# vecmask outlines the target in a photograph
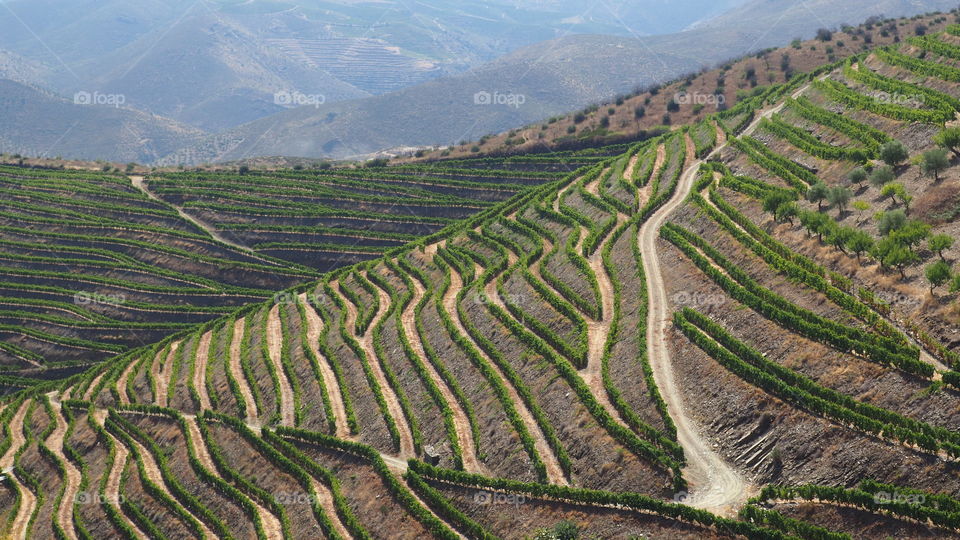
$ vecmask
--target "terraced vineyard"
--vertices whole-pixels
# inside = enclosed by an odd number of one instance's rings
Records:
[[[505,201],[524,189],[558,180],[584,163],[593,163],[618,150],[617,146],[580,153],[555,153],[519,159],[496,160],[480,159],[386,168],[336,169],[239,174],[170,173],[148,177],[143,185],[154,196],[185,211],[205,223],[225,240],[267,256],[278,258],[324,271],[379,258],[385,253]]]
[[[113,356],[157,341],[170,334],[223,315],[242,305],[273,296],[273,291],[312,279],[315,271],[237,249],[216,240],[168,206],[149,199],[123,177],[94,173],[1,167],[0,188],[3,194],[0,204],[0,340],[0,365],[4,371],[3,386],[22,387],[34,380],[60,376]]]
[[[554,538],[575,529],[585,536],[697,538],[952,538],[960,534],[960,480],[955,473],[960,451],[955,295],[942,289],[952,278],[929,270],[957,257],[951,239],[960,186],[937,144],[960,148],[960,131],[949,131],[958,110],[960,27],[950,32],[861,56],[773,87],[702,124],[680,128],[611,156],[579,156],[578,169],[559,178],[527,170],[539,157],[449,163],[432,169],[430,178],[472,182],[469,186],[430,180],[431,189],[404,184],[404,195],[439,208],[491,196],[461,216],[433,215],[453,225],[316,280],[125,354],[63,381],[47,383],[7,398],[2,411],[0,522],[15,537],[406,538]],[[285,175],[213,178],[207,190],[187,174],[149,179],[149,189],[227,234],[272,259],[219,210],[259,201],[288,216],[356,194],[351,203],[386,204],[344,171],[305,175],[316,183],[287,184]],[[386,168],[376,180],[412,183],[423,171]]]
[[[276,291],[318,278],[320,272],[378,258],[384,253],[490,207],[524,189],[556,180],[572,167],[619,152],[615,147],[576,153],[549,154],[516,161],[517,170],[476,169],[476,162],[384,169],[335,169],[240,175],[180,173],[147,178],[75,171],[4,167],[0,171],[4,199],[0,216],[0,260],[2,309],[0,313],[0,387],[20,390],[37,382],[64,377],[110,357],[159,341],[168,335],[227,314],[240,306],[274,296]]]

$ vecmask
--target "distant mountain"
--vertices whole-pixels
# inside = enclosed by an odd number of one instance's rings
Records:
[[[0,80],[0,152],[47,156],[65,156],[84,159],[105,159],[120,162],[150,162],[175,148],[195,143],[204,132],[177,122],[141,112],[114,106],[76,103],[42,90],[9,80]],[[94,101],[94,95],[88,101]]]
[[[358,156],[398,145],[426,145],[473,138],[562,112],[610,95],[628,91],[639,85],[663,81],[700,66],[692,60],[669,54],[652,57],[644,44],[634,39],[605,36],[573,36],[528,47],[474,70],[382,96],[316,107],[303,107],[275,115],[208,138],[198,147],[188,148],[161,160],[162,165],[230,160],[259,155],[283,155],[343,158]]]
[[[27,84],[35,85],[40,83],[43,75],[46,71],[42,65],[38,64],[9,51],[0,50],[0,79],[8,79]]]
[[[786,45],[794,37],[813,35],[818,28],[836,26],[844,22],[858,23],[873,15],[907,15],[955,7],[954,1],[930,0],[918,2],[859,0],[817,0],[800,4],[771,0],[755,0],[722,16],[697,24],[694,30],[639,39],[602,36],[573,36],[539,43],[462,74],[434,81],[386,95],[316,107],[303,107],[267,117],[205,139],[199,146],[185,148],[159,161],[163,164],[186,164],[240,159],[252,156],[284,156],[344,158],[358,157],[389,148],[450,144],[525,125],[645,86],[665,82],[693,71],[767,47]],[[488,94],[491,101],[502,100],[504,104],[483,103]],[[521,96],[510,103],[510,96]]]
[[[395,91],[481,65],[524,46],[572,34],[646,35],[678,31],[709,14],[718,14],[746,0],[692,0],[681,4],[670,0],[611,0],[586,7],[577,0],[548,0],[532,3],[518,0],[428,0],[411,4],[402,0],[306,2],[290,0],[211,1],[175,0],[7,0],[0,12],[0,47],[51,68],[41,82],[66,96],[81,91],[124,94],[131,106],[208,130],[222,130],[279,112],[298,101],[282,99],[288,95],[302,95],[329,103]]]
[[[71,98],[77,91],[122,96],[125,107],[147,113],[108,111],[115,119],[125,115],[150,136],[133,138],[125,128],[110,142],[103,133],[57,143],[63,156],[180,164],[242,159],[259,155],[348,158],[397,147],[448,144],[526,125],[736,57],[814,34],[817,28],[859,22],[872,15],[905,15],[952,8],[957,0],[811,0],[801,3],[772,0],[611,1],[587,5],[571,0],[542,0],[533,8],[522,0],[424,1],[412,6],[399,0],[364,3],[341,1],[305,6],[289,0],[212,1],[196,3],[189,0],[6,0],[0,14],[0,76]],[[40,155],[56,140],[32,135],[33,125],[46,125],[59,136],[72,125],[47,112],[70,104],[42,92],[32,96],[34,118],[20,114],[3,118],[5,147]],[[22,99],[23,88],[4,85],[15,92],[0,99]],[[85,118],[101,115],[87,107],[77,114]],[[686,32],[643,36],[690,27]],[[149,142],[142,148],[134,148],[140,138]]]
[[[951,0],[806,0],[802,2],[785,2],[781,0],[750,0],[743,4],[696,26],[697,29],[726,29],[736,24],[755,37],[759,46],[771,46],[784,37],[812,37],[817,28],[835,28],[842,24],[858,24],[871,16],[878,15],[895,18],[935,11],[948,11],[957,7],[958,2]],[[751,24],[744,25],[745,20]]]

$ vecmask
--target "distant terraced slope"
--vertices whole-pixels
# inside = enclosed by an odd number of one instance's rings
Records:
[[[922,205],[925,190],[960,193],[954,164],[923,177],[904,164],[891,172],[902,187],[891,196],[878,184],[857,189],[855,197],[892,212],[911,203],[910,221],[881,230],[838,203],[829,209],[807,194],[820,182],[842,187],[850,170],[876,162],[884,142],[903,140],[910,158],[932,149],[931,137],[960,112],[959,39],[950,34],[882,50],[796,78],[702,124],[680,128],[484,210],[458,225],[373,260],[351,266],[123,356],[64,382],[37,387],[3,401],[0,464],[10,481],[0,485],[0,522],[16,537],[164,536],[297,538],[305,531],[322,538],[527,538],[566,523],[584,537],[755,538],[759,539],[954,538],[960,534],[960,481],[954,471],[960,455],[960,374],[951,330],[954,293],[928,294],[919,269],[941,258],[922,246],[924,234],[953,230],[941,206]],[[889,103],[880,90],[924,97],[906,105]],[[923,304],[882,302],[890,288]],[[96,497],[97,504],[75,504],[74,492]],[[942,258],[954,262],[958,248],[949,247]]]
[[[331,169],[234,174],[192,173],[169,173],[146,177],[144,185],[157,198],[179,207],[213,227],[224,238],[260,253],[324,271],[378,258],[388,251],[430,234],[509,199],[521,191],[558,180],[583,165],[598,162],[627,148],[621,145],[576,152],[561,152],[521,158],[450,161],[387,168]]]
[[[221,315],[241,305],[270,296],[275,289],[308,280],[314,272],[233,248],[216,241],[165,204],[150,200],[125,177],[79,172],[0,167],[0,310],[0,361],[7,375],[27,374],[48,377],[39,371],[99,361],[158,340],[171,333]]]
[[[9,386],[21,388],[37,380],[61,377],[125,351],[158,341],[170,334],[271,296],[275,291],[316,278],[319,272],[377,258],[384,252],[441,229],[507,199],[520,191],[561,178],[564,170],[621,150],[616,148],[539,156],[530,167],[514,170],[476,169],[465,163],[382,169],[338,169],[241,175],[182,173],[143,178],[85,172],[17,167],[0,167],[0,363]]]

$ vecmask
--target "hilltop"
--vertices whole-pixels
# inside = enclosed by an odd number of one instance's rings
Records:
[[[819,66],[880,46],[893,44],[918,34],[942,30],[950,22],[940,12],[903,19],[887,19],[876,15],[857,26],[844,26],[812,39],[795,39],[791,44],[755,51],[737,60],[715,59],[719,67],[702,69],[679,79],[607,100],[572,113],[550,117],[533,124],[435,149],[426,149],[397,160],[401,162],[498,155],[523,154],[642,139],[669,128],[699,121],[717,112],[734,107],[740,101],[762,91],[771,84],[784,84],[795,74],[808,72]],[[748,18],[762,28],[765,21],[779,30],[792,31],[780,28],[791,20],[769,2],[760,2],[745,7],[720,20],[727,21]],[[695,31],[710,34],[712,27],[727,28],[712,22]],[[845,9],[856,11],[857,7],[844,5]],[[783,35],[803,35],[798,27],[796,33]],[[809,9],[827,9],[810,5]],[[715,41],[717,36],[702,39]]]

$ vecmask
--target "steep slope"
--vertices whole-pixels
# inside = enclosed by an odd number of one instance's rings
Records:
[[[20,166],[0,166],[0,305],[0,362],[3,366],[4,385],[19,388],[75,373],[94,363],[268,297],[280,289],[310,280],[326,271],[377,258],[409,242],[488,209],[530,187],[552,182],[563,176],[555,170],[572,162],[595,163],[623,150],[620,146],[580,153],[538,157],[529,170],[470,169],[468,163],[447,166],[384,168],[344,168],[240,174],[165,173],[145,176]]]
[[[303,107],[280,113],[210,137],[201,143],[166,156],[159,163],[171,165],[233,160],[256,155],[349,158],[400,147],[451,145],[538,122],[550,117],[675,79],[722,62],[770,47],[787,45],[792,39],[811,36],[818,28],[838,25],[847,14],[854,23],[886,12],[875,1],[859,0],[855,2],[828,0],[810,8],[779,2],[761,2],[762,14],[774,20],[758,25],[748,10],[713,24],[678,33],[640,37],[636,31],[625,37],[589,35],[571,35],[529,46],[467,72],[380,96],[316,107]],[[956,7],[946,0],[932,0],[900,5],[899,11],[910,14]],[[627,112],[625,121],[633,124],[633,106]],[[537,143],[537,132],[525,139]]]
[[[85,104],[74,99],[69,100],[40,89],[9,80],[0,80],[0,151],[47,157],[66,156],[83,159],[108,159],[117,162],[150,162],[178,147],[200,140],[204,132],[171,120],[116,106]]]
[[[362,155],[397,146],[431,145],[472,138],[550,116],[613,94],[627,92],[638,86],[662,82],[698,68],[702,64],[668,52],[651,55],[646,44],[635,39],[606,36],[571,36],[525,48],[474,70],[382,96],[316,107],[302,107],[275,115],[211,137],[199,144],[163,158],[159,163],[168,164],[226,161],[254,155],[284,155],[343,158]],[[629,72],[622,69],[623,65],[631,65]]]
[[[9,534],[41,536],[145,530],[170,536],[236,537],[318,530],[326,537],[513,538],[575,530],[583,536],[662,536],[674,538],[871,538],[883,536],[954,538],[960,531],[960,482],[953,471],[960,453],[960,363],[952,340],[956,298],[928,268],[957,258],[957,246],[927,242],[933,232],[955,234],[956,222],[922,194],[933,189],[953,206],[960,191],[956,165],[930,140],[960,113],[960,25],[946,32],[857,56],[769,89],[702,124],[679,128],[573,171],[561,180],[536,186],[437,234],[276,296],[124,356],[63,382],[42,385],[3,401],[1,465],[12,466],[11,481],[0,486],[0,506]],[[75,505],[62,497],[86,482],[118,496],[119,504]],[[854,198],[885,209],[876,226],[847,210]],[[849,172],[868,165],[882,174],[858,189],[845,188]],[[924,97],[894,104],[876,91]],[[830,206],[820,205],[820,183],[829,184]],[[890,218],[910,206],[909,220]]]
[[[521,2],[422,2],[414,6],[393,0],[380,2],[328,2],[321,5],[292,1],[206,2],[201,4],[185,1],[101,2],[53,0],[33,1],[11,0],[0,11],[0,26],[7,30],[0,38],[0,46],[48,67],[42,74],[44,85],[68,96],[78,91],[124,93],[135,108],[207,130],[225,129],[284,110],[273,96],[279,92],[322,95],[328,103],[400,90],[439,77],[458,73],[528,45],[571,34],[640,35],[678,31],[700,19],[740,4],[744,0],[696,1],[697,9],[662,1],[655,11],[621,0],[590,10],[571,0],[542,2],[533,9]]]

